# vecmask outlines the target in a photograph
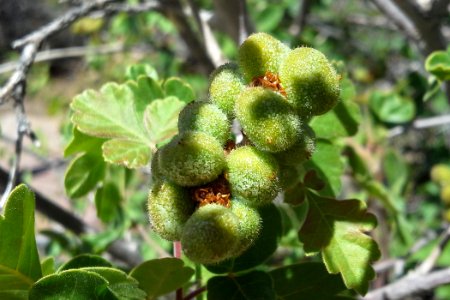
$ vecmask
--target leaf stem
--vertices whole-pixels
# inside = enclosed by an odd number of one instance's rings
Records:
[[[198,295],[202,293],[208,289],[205,287],[201,287],[193,291],[187,295],[181,300],[189,300],[193,299]]]

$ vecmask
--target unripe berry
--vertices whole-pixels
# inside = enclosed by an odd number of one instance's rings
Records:
[[[276,196],[279,190],[278,179],[278,165],[275,158],[270,154],[259,150],[254,147],[249,146],[245,146],[234,150],[227,156],[227,166],[226,177],[229,182],[232,195],[245,201],[250,205],[255,207],[270,203]]]
[[[153,154],[151,162],[151,173],[153,181],[159,181],[164,180],[164,176],[160,168],[159,161],[159,155],[161,150],[159,149]]]
[[[437,164],[432,167],[431,172],[431,176],[432,180],[439,184],[443,186],[448,185],[450,185],[450,168],[448,165],[444,164]]]
[[[319,51],[312,48],[303,47],[292,50],[284,59],[280,68],[279,77],[286,92],[288,101],[295,107],[300,114],[305,116],[314,115],[320,115],[325,113],[332,109],[338,102],[340,94],[339,77],[334,69],[325,56]]]
[[[447,185],[442,187],[440,194],[441,199],[445,205],[450,206],[450,185]]]
[[[204,264],[210,264],[217,263],[232,256],[239,242],[239,220],[235,214],[229,209],[223,206],[216,204],[209,204],[199,208],[189,219],[186,223],[181,238],[181,242],[185,255],[194,262]]]
[[[175,183],[182,186],[196,186],[210,182],[217,178],[222,172],[225,166],[225,159],[222,147],[219,141],[206,133],[193,131],[183,133],[176,137],[168,144],[161,148],[160,152],[159,163],[160,169],[164,176]]]
[[[159,182],[154,185],[149,194],[148,201],[148,211],[151,225],[154,231],[165,239],[172,241],[180,240],[182,231],[185,223],[193,213],[195,209],[195,204],[190,198],[189,192],[184,188],[168,182]]]
[[[200,131],[208,134],[215,138],[223,145],[229,139],[230,133],[230,123],[225,113],[221,110],[215,104],[197,101],[199,102],[192,102],[189,104],[179,113],[178,124],[179,134],[188,131]]]
[[[239,242],[236,249],[234,251],[234,256],[239,256],[243,252],[249,248],[258,237],[262,226],[262,220],[257,210],[249,206],[237,199],[233,199],[232,202],[231,211],[236,215],[239,220]]]
[[[271,90],[260,87],[250,87],[242,92],[236,101],[236,115],[246,135],[257,148],[265,151],[274,152],[284,151],[292,146],[300,137],[302,133],[301,120],[295,111],[282,95]]]
[[[315,136],[314,132],[311,127],[307,125],[303,125],[302,134],[297,142],[285,151],[274,153],[274,155],[277,159],[280,165],[288,165],[286,166],[294,165],[298,165],[310,159],[315,150]]]
[[[268,72],[278,74],[281,62],[291,49],[273,37],[265,33],[255,33],[248,37],[239,48],[239,65],[243,72],[244,78],[247,82],[251,82],[254,78],[264,76]]]
[[[216,104],[221,110],[225,112],[230,119],[234,118],[234,108],[235,100],[238,96],[245,86],[242,76],[239,71],[238,66],[234,63],[228,63],[223,65],[218,68],[212,73],[210,82],[209,91],[209,97],[211,102]]]

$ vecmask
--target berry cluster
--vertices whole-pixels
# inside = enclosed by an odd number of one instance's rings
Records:
[[[295,167],[309,159],[315,150],[314,131],[306,124],[312,116],[325,113],[334,107],[339,98],[339,77],[325,56],[315,49],[303,47],[292,50],[268,34],[258,33],[249,37],[239,48],[239,65],[228,63],[218,68],[211,76],[208,102],[196,101],[186,106],[179,116],[178,124],[179,134],[169,143],[159,149],[152,159],[152,172],[156,183],[150,192],[148,208],[152,227],[163,238],[174,241],[180,240],[186,256],[198,263],[211,264],[237,256],[250,247],[258,237],[262,224],[257,208],[272,202],[279,192],[288,187],[298,178]],[[240,123],[244,137],[243,142],[236,146],[230,127],[234,118]]]

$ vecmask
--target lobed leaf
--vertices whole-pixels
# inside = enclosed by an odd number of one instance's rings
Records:
[[[4,215],[0,216],[0,299],[27,299],[29,289],[35,281],[39,279],[42,275],[35,238],[34,227],[34,221],[35,205],[34,194],[23,184],[15,188],[8,197],[4,210]]]
[[[139,282],[139,288],[143,290],[147,293],[147,299],[157,299],[157,297],[168,293],[181,287],[191,278],[194,273],[194,270],[185,266],[182,260],[174,258],[164,258],[160,259],[156,259],[147,261],[134,268],[129,274]]]
[[[179,78],[175,77],[171,77],[166,80],[163,85],[164,92],[166,97],[173,96],[175,96],[186,104],[194,100],[195,96],[194,92],[190,85],[186,83],[182,80]]]
[[[343,279],[345,284],[348,288],[354,289],[361,294],[365,294],[368,289],[368,282],[374,278],[375,273],[370,264],[380,257],[380,252],[375,241],[364,233],[376,227],[376,218],[371,214],[366,211],[365,204],[358,200],[347,200],[339,201],[335,199],[322,197],[308,190],[306,197],[309,203],[309,211],[306,219],[302,227],[299,232],[299,239],[304,245],[304,250],[308,253],[321,252],[323,260],[328,271],[333,274],[341,273]]]

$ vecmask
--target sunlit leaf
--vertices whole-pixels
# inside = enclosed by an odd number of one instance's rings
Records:
[[[373,229],[376,225],[376,219],[373,215],[368,213],[364,203],[358,200],[344,200],[340,201],[335,199],[322,197],[310,191],[307,194],[307,199],[309,203],[309,211],[306,219],[302,227],[299,232],[300,241],[304,244],[304,250],[308,253],[321,252],[323,260],[328,271],[333,274],[341,273],[343,279],[346,286],[357,291],[361,294],[365,294],[368,289],[368,282],[374,278],[375,273],[370,264],[379,258],[380,252],[375,241],[365,233]]]
[[[434,75],[442,81],[450,79],[450,51],[435,51],[427,57],[425,63],[425,67],[427,71]]]
[[[181,287],[191,278],[194,273],[194,270],[188,267],[184,266],[184,262],[179,259],[173,258],[165,258],[161,259],[158,259],[146,261],[135,268],[130,272],[130,276],[136,279],[139,283],[139,288],[143,290],[147,293],[147,299],[157,299],[157,297],[168,293]]]
[[[28,291],[32,284],[42,276],[41,266],[39,260],[35,238],[34,220],[35,208],[35,202],[33,193],[24,185],[20,185],[12,191],[7,200],[4,210],[4,215],[0,216],[0,299],[27,299]]]
[[[110,267],[112,266],[110,262],[100,256],[96,255],[88,254],[82,254],[73,258],[61,266],[58,270],[58,272],[60,272],[71,269],[76,269],[88,267]]]
[[[208,295],[208,300],[247,300],[251,299],[268,300],[275,300],[276,296],[273,288],[272,287],[272,279],[267,273],[260,271],[253,271],[241,276],[221,276],[214,277],[209,280],[207,285]]]
[[[195,99],[195,95],[193,90],[189,85],[179,78],[173,77],[171,77],[166,80],[163,85],[164,92],[166,97],[170,96],[174,96],[186,103],[188,103],[194,100]]]
[[[178,132],[177,123],[179,113],[186,104],[175,97],[168,97],[164,99],[156,100],[150,104],[147,108],[145,112],[144,121],[146,127],[152,140],[156,143],[160,143],[174,136]],[[159,126],[155,126],[155,124],[159,124]]]
[[[96,273],[75,269],[43,277],[30,289],[29,300],[54,299],[74,300],[87,299],[117,299],[108,288],[108,283],[106,279]]]

